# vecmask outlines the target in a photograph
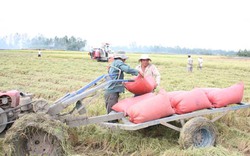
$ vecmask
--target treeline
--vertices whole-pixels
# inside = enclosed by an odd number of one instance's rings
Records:
[[[0,49],[45,49],[58,50],[81,51],[87,51],[91,49],[85,49],[86,47],[87,41],[81,38],[77,38],[73,36],[69,37],[68,36],[60,37],[55,36],[54,38],[48,38],[41,35],[36,36],[30,39],[27,34],[21,34],[17,33],[6,36],[2,37],[0,35]],[[242,57],[250,57],[250,51],[244,50],[234,51],[216,50],[210,49],[192,48],[194,49],[187,48],[183,48],[178,46],[174,47],[169,47],[158,45],[144,45],[146,46],[137,45],[136,42],[131,42],[131,44],[127,46],[112,46],[112,42],[110,47],[112,51],[138,52],[139,53],[157,53],[180,54],[187,54],[210,55],[227,55],[225,56],[232,55],[236,55]]]
[[[0,37],[0,49],[43,49],[62,50],[66,50],[79,51],[84,49],[86,45],[86,40],[80,39],[82,38],[77,38],[73,36],[69,37],[67,36],[61,37],[47,38],[42,35],[39,35],[34,37],[30,39],[26,34],[20,34],[16,33],[16,34],[3,37]]]
[[[193,48],[194,49],[186,48],[182,48],[178,46],[174,47],[168,47],[159,45],[145,46],[139,46],[134,43],[128,46],[125,46],[115,47],[111,49],[119,50],[123,50],[129,52],[135,52],[152,53],[160,53],[177,54],[190,54],[207,55],[236,55],[236,52],[234,51],[216,50],[209,49]]]
[[[250,51],[249,51],[245,49],[246,50],[239,50],[237,53],[238,56],[245,57],[250,57]]]

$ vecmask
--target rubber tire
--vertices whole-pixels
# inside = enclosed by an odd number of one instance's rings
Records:
[[[217,135],[217,130],[213,123],[209,120],[207,118],[201,117],[196,117],[189,120],[189,121],[185,123],[181,130],[180,134],[179,141],[180,146],[184,149],[186,149],[190,147],[194,147],[198,148],[201,147],[205,147],[214,146],[216,141]]]
[[[66,152],[66,148],[62,147],[65,146],[68,140],[68,137],[67,130],[64,126],[64,124],[58,121],[50,119],[48,116],[42,113],[34,114],[35,113],[32,113],[25,115],[17,120],[15,122],[12,127],[8,130],[5,136],[5,139],[4,144],[8,145],[5,149],[5,154],[8,155],[16,156],[23,155],[30,155],[30,153],[28,149],[27,150],[28,140],[29,136],[33,136],[31,135],[35,133],[37,134],[42,133],[48,134],[49,138],[54,141],[53,142],[53,150],[49,153],[45,153],[45,155],[55,156],[66,155],[67,151]],[[39,155],[41,154],[36,154]]]
[[[8,117],[6,113],[4,113],[1,112],[4,112],[4,111],[1,107],[0,109],[0,114],[1,113],[0,115],[0,124],[7,123],[8,121]],[[0,126],[0,134],[4,131],[6,130],[7,124],[5,125]]]

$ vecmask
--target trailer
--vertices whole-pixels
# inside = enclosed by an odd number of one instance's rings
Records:
[[[112,113],[116,116],[120,115],[122,122],[120,123],[102,123],[100,124],[110,128],[115,128],[133,131],[145,128],[156,125],[163,125],[176,131],[180,132],[179,142],[182,148],[188,148],[192,146],[195,147],[205,147],[212,146],[215,144],[217,132],[216,128],[213,123],[231,111],[235,111],[241,109],[245,109],[250,108],[250,104],[246,103],[238,103],[233,105],[221,108],[215,108],[198,110],[190,113],[182,114],[174,114],[170,116],[150,121],[136,124],[131,122],[125,117],[123,113],[114,112]],[[172,121],[176,121],[181,123],[181,127],[178,127],[171,123]],[[210,119],[206,118],[205,115],[217,114],[214,118]],[[85,121],[80,121],[83,122]]]
[[[250,104],[246,103],[239,103],[220,108],[205,109],[179,115],[176,114],[147,122],[135,124],[129,121],[127,116],[122,112],[112,112],[108,114],[88,117],[86,106],[92,101],[90,100],[84,103],[82,101],[87,98],[95,98],[96,91],[103,90],[108,85],[113,82],[118,83],[129,82],[133,80],[113,80],[109,78],[113,75],[106,74],[99,77],[75,92],[69,93],[55,101],[53,104],[49,104],[46,100],[33,100],[29,94],[21,93],[20,105],[16,108],[0,111],[0,116],[5,116],[14,110],[17,112],[21,112],[16,120],[11,121],[5,120],[0,120],[0,126],[6,125],[15,122],[6,133],[5,143],[11,148],[6,148],[6,153],[12,155],[63,155],[67,152],[65,146],[67,143],[67,128],[87,125],[92,124],[98,124],[107,128],[128,130],[133,131],[156,125],[163,125],[176,131],[180,132],[179,143],[182,148],[197,147],[203,147],[212,146],[216,143],[217,131],[213,123],[231,111],[250,108]],[[173,121],[177,121],[181,123],[181,128],[171,124]],[[206,116],[211,114],[215,114],[215,117],[211,119],[206,118]],[[109,123],[113,120],[118,120],[121,122],[115,123]],[[69,111],[65,111],[70,106],[74,107]],[[16,111],[20,109],[23,111]]]

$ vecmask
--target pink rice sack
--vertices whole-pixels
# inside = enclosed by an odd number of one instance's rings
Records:
[[[214,107],[218,108],[226,106],[230,104],[233,104],[241,102],[243,98],[244,88],[244,83],[242,82],[235,84],[227,88],[219,89],[210,90],[207,94],[208,98]]]
[[[181,93],[180,94],[173,97],[172,102],[174,107],[173,107],[177,115],[178,114],[182,114],[192,112],[194,111],[203,109],[208,108],[212,108],[213,106],[209,100],[207,96],[203,90],[198,88],[190,91],[188,91]]]
[[[142,123],[144,122],[153,120],[168,116],[169,116],[175,113],[170,103],[169,98],[165,90],[161,90],[157,95],[152,97],[148,99],[145,99],[131,106],[128,110],[128,112],[129,120],[134,123]]]
[[[132,93],[137,95],[141,95],[147,93],[152,92],[156,86],[157,85],[154,78],[150,76],[146,77],[141,77],[143,76],[139,75],[133,78],[134,82],[128,82],[124,83],[125,88]]]
[[[176,103],[175,104],[173,100],[174,98],[174,97],[183,93],[186,93],[188,91],[173,91],[171,92],[167,92],[167,93],[169,97],[169,98],[172,108],[174,108]]]
[[[127,111],[129,107],[130,107],[138,102],[142,101],[143,100],[148,99],[154,96],[155,96],[155,94],[151,92],[149,93],[147,93],[139,96],[133,97],[128,98],[121,100],[112,107],[112,109],[118,112],[124,112],[125,114],[126,115],[127,115]]]

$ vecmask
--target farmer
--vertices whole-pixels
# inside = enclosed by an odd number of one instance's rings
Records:
[[[139,65],[135,68],[138,69],[138,70],[143,72],[144,77],[150,76],[154,77],[155,80],[157,85],[156,87],[160,85],[160,81],[161,77],[159,72],[156,66],[155,65],[150,63],[151,61],[151,57],[150,59],[149,55],[145,54],[142,54],[139,60],[140,64],[141,65]]]
[[[201,70],[202,70],[203,61],[202,57],[199,57],[198,60],[198,69]]]
[[[128,74],[135,75],[141,74],[142,75],[143,73],[135,69],[129,68],[131,67],[126,64],[125,63],[126,59],[128,59],[128,57],[124,54],[118,54],[114,55],[114,60],[111,64],[108,70],[108,72],[111,76],[109,77],[113,80],[120,79],[124,79],[124,72]],[[105,88],[105,93],[104,98],[105,96],[105,101],[107,112],[108,113],[110,113],[112,110],[112,106],[118,102],[119,96],[120,93],[124,92],[124,87],[122,83],[123,82],[113,82]]]
[[[38,57],[41,57],[42,53],[41,55],[41,50],[39,48],[38,53]]]
[[[188,72],[192,72],[193,70],[193,58],[192,60],[191,55],[188,55],[187,64],[187,68]]]

